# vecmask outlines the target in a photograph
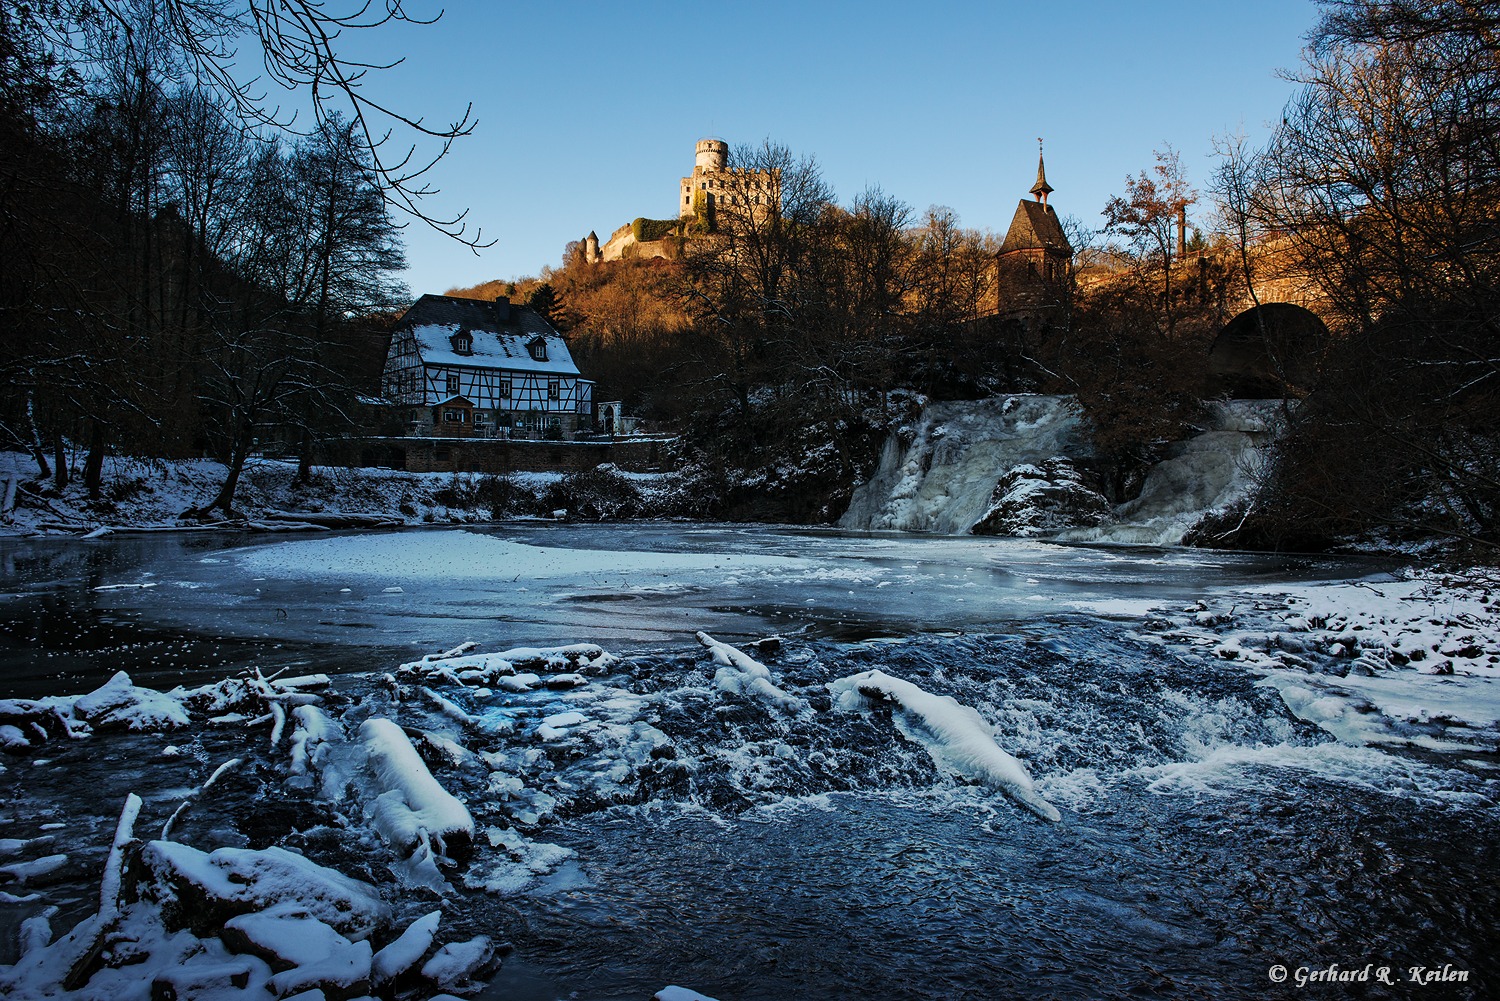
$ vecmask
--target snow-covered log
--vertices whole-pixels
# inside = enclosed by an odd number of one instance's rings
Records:
[[[395,527],[403,524],[402,518],[375,513],[296,512],[279,510],[268,510],[263,513],[262,519],[266,521],[300,523],[330,529]]]
[[[601,674],[619,660],[596,644],[582,643],[547,648],[529,647],[515,648],[496,653],[480,654],[469,653],[475,644],[466,643],[442,654],[429,655],[418,661],[403,664],[398,669],[398,674],[412,674],[433,680],[444,680],[457,685],[484,684],[491,685],[524,669],[583,674]]]
[[[995,788],[1045,820],[1059,822],[1061,813],[1035,791],[1033,780],[1022,763],[996,745],[993,727],[974,709],[946,696],[932,695],[913,684],[877,671],[868,671],[829,683],[828,687],[842,709],[863,709],[871,702],[891,703],[901,710],[896,722],[903,735],[923,745],[939,767]]]
[[[405,855],[421,846],[426,836],[436,841],[442,854],[457,858],[467,855],[473,843],[474,822],[467,808],[443,788],[431,774],[402,729],[390,720],[375,716],[361,724],[360,733],[379,783],[386,791],[378,796],[370,808],[374,825],[386,840]]]
[[[715,676],[715,683],[724,691],[759,697],[789,711],[800,712],[809,708],[805,700],[786,692],[774,684],[769,669],[733,646],[718,641],[700,630],[695,636],[710,652],[715,663],[721,665]]]

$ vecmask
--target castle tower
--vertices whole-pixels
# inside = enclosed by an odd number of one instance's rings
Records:
[[[591,264],[600,262],[601,254],[599,239],[595,231],[590,231],[585,240],[585,261]]]
[[[695,173],[721,171],[725,168],[727,160],[728,144],[724,140],[713,138],[702,138],[697,141],[695,149]]]
[[[706,212],[711,219],[715,203],[720,194],[721,180],[727,164],[728,144],[722,139],[706,137],[698,140],[695,146],[695,163],[691,176],[680,179],[679,204],[679,219],[695,218],[700,210]]]

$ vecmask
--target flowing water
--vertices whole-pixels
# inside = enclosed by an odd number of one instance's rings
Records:
[[[1298,719],[1242,666],[1155,641],[1140,631],[1144,611],[1277,582],[1378,577],[1385,568],[1372,562],[720,526],[528,526],[287,540],[160,537],[100,543],[3,542],[6,694],[86,690],[118,668],[153,686],[212,680],[245,665],[341,671],[329,708],[350,727],[374,712],[458,741],[483,758],[434,770],[506,852],[475,856],[444,920],[506,940],[514,947],[482,996],[499,1000],[642,998],[672,982],[721,998],[1291,997],[1309,992],[1269,981],[1269,968],[1389,967],[1398,981],[1413,966],[1469,970],[1468,983],[1427,985],[1421,997],[1493,997],[1500,916],[1500,827],[1493,754],[1446,755],[1344,745]],[[216,763],[237,754],[250,761],[180,824],[176,836],[194,845],[286,843],[353,875],[391,885],[390,869],[350,803],[330,804],[288,792],[262,733],[218,726],[185,737],[97,735],[0,773],[0,837],[48,836],[72,859],[46,891],[65,916],[86,913],[118,801],[134,789],[162,816]],[[888,707],[840,708],[826,685],[874,668],[976,708],[1063,818],[1047,824],[999,793],[946,772]],[[514,693],[409,682],[394,690],[373,674],[468,638],[485,649],[593,639],[624,657],[580,689]],[[693,629],[738,643],[780,632],[781,645],[756,648],[778,685],[804,705],[800,712],[723,689]],[[1411,985],[1321,985],[1320,996],[1412,997]],[[536,735],[563,710],[588,721],[549,739]],[[425,891],[395,891],[407,917],[435,906]],[[428,687],[474,722],[461,727],[422,690]],[[31,905],[0,905],[0,923],[15,924]]]

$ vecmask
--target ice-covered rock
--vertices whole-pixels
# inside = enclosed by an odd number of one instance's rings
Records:
[[[491,941],[487,936],[478,936],[468,941],[443,945],[421,968],[421,977],[443,990],[466,990],[472,981],[492,960],[494,951]]]
[[[120,671],[98,689],[75,700],[73,706],[75,715],[97,729],[157,730],[185,726],[189,723],[188,714],[180,702],[166,694],[134,685],[127,673]]]
[[[994,488],[990,507],[971,530],[973,534],[1019,537],[1030,537],[1057,532],[1063,529],[1096,526],[1110,516],[1110,505],[1104,496],[1086,485],[1069,458],[1058,456],[1036,464],[1026,463],[1014,467],[1002,476]]]
[[[0,866],[0,879],[23,883],[34,883],[44,879],[50,874],[64,866],[68,860],[68,854],[58,853],[28,861],[12,863]]]
[[[652,997],[653,1001],[716,1001],[716,999],[684,987],[673,985],[657,991]]]
[[[280,996],[311,990],[320,991],[325,997],[346,998],[365,993],[369,989],[372,969],[372,947],[368,940],[352,942],[312,915],[298,902],[288,901],[262,911],[237,916],[226,922],[220,936],[236,953],[255,955],[268,963],[275,972],[268,985]]]
[[[0,701],[0,750],[23,752],[42,745],[52,739],[77,736],[69,718],[69,708],[65,699],[7,699]]]
[[[902,711],[895,717],[898,728],[903,735],[923,745],[939,767],[998,789],[1041,818],[1055,822],[1060,820],[1059,812],[1035,791],[1034,782],[1022,763],[995,744],[994,729],[973,707],[962,705],[950,697],[930,694],[913,684],[877,671],[868,671],[831,682],[828,686],[841,708],[853,710],[865,708],[872,702],[892,703]]]
[[[148,892],[171,918],[202,932],[215,932],[233,917],[294,900],[309,915],[351,940],[362,940],[390,922],[391,911],[371,885],[351,878],[277,846],[255,850],[224,847],[208,853],[177,842],[150,841],[141,850],[139,858]]]

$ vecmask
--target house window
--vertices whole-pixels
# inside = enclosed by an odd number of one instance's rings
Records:
[[[554,400],[560,399],[560,380],[556,379],[548,379],[548,398]]]
[[[510,379],[502,379],[499,385],[499,397],[504,398],[510,398],[512,395],[512,383]]]
[[[547,361],[547,352],[546,343],[543,338],[538,337],[530,342],[528,346],[528,350],[532,358],[537,361]]]
[[[460,392],[460,380],[458,375],[451,374],[446,376],[446,391],[449,396],[456,395]]]
[[[443,413],[443,417],[444,423],[453,424],[461,424],[466,423],[466,411],[458,408],[444,408]]]
[[[455,352],[460,355],[468,355],[472,354],[472,335],[466,331],[461,331],[452,337],[452,345]]]
[[[488,422],[488,414],[484,411],[476,410],[473,414],[473,427],[477,430],[486,427]]]

